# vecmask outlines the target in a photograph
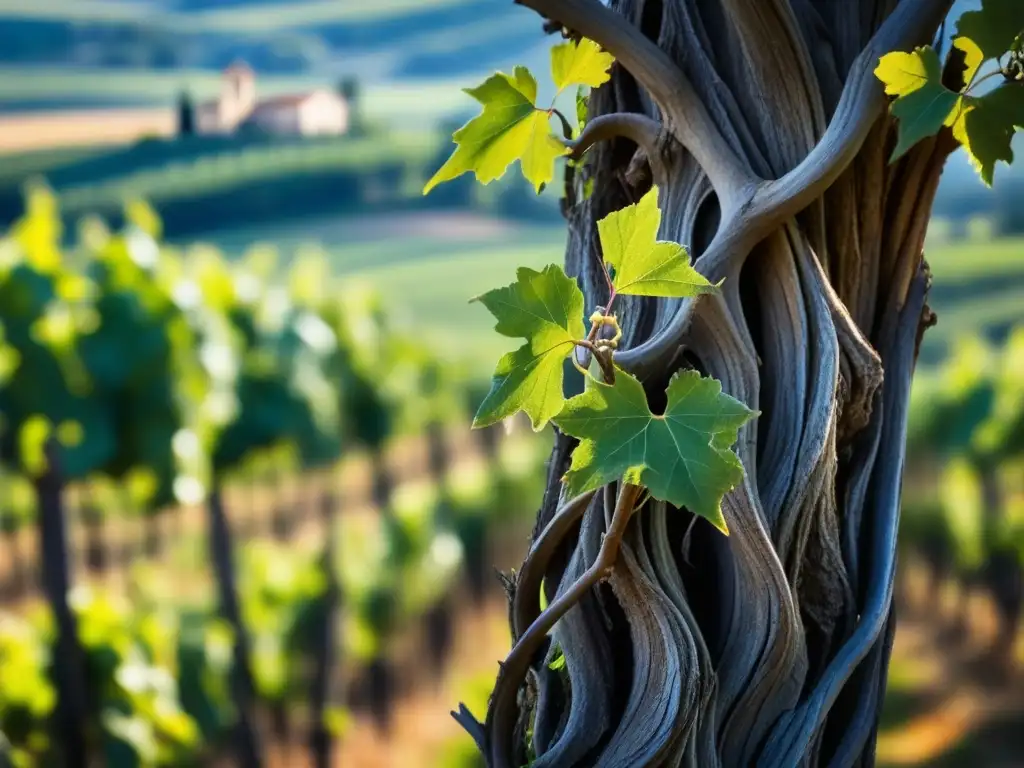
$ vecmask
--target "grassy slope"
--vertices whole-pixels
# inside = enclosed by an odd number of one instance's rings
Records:
[[[1001,330],[1014,323],[1024,322],[1024,238],[1017,237],[983,242],[944,243],[928,247],[926,256],[933,270],[934,283],[932,304],[938,315],[939,323],[926,334],[924,353],[927,362],[933,362],[956,336],[990,329]]]
[[[337,168],[357,171],[378,167],[386,161],[421,162],[435,150],[425,137],[394,135],[386,142],[375,138],[316,141],[291,144],[272,144],[228,149],[209,156],[184,157],[155,167],[145,168],[114,175],[102,181],[86,181],[60,189],[63,206],[70,212],[81,213],[92,207],[115,207],[128,198],[143,197],[158,205],[166,201],[193,197],[199,188],[205,193],[246,185],[270,183],[279,177]]]
[[[363,109],[368,119],[396,125],[434,124],[464,115],[473,109],[473,102],[460,91],[495,69],[506,69],[521,62],[540,70],[545,67],[550,40],[542,34],[536,16],[526,9],[497,0],[306,0],[261,2],[183,10],[169,0],[51,0],[33,5],[15,0],[0,0],[0,25],[6,20],[72,21],[101,29],[106,25],[128,24],[182,35],[183,44],[204,47],[211,62],[252,45],[311,52],[310,71],[301,75],[259,75],[259,93],[269,95],[333,84],[341,74],[355,74],[362,82]],[[155,70],[16,63],[0,65],[0,106],[9,105],[16,111],[35,105],[50,110],[63,104],[172,107],[181,89],[187,89],[197,98],[213,97],[221,86],[218,66],[186,70]]]
[[[187,88],[198,98],[212,97],[218,93],[221,86],[221,72],[206,70],[161,70],[157,71],[95,68],[86,69],[57,66],[23,67],[3,64],[0,68],[0,101],[53,98],[66,95],[89,96],[108,99],[129,98],[132,104],[148,103],[161,106],[172,106],[183,88]],[[322,85],[322,80],[308,76],[270,76],[260,76],[259,85],[261,94],[270,95],[308,89],[314,85]]]
[[[495,357],[493,350],[509,348],[494,336],[486,313],[465,301],[471,296],[513,280],[516,265],[538,266],[561,261],[564,230],[558,226],[529,228],[506,225],[503,231],[472,231],[472,217],[436,214],[438,225],[427,234],[413,227],[405,217],[382,219],[376,232],[343,220],[320,220],[215,234],[209,239],[231,253],[240,253],[249,243],[262,240],[276,245],[285,256],[306,243],[320,243],[326,249],[338,274],[364,279],[395,294],[396,303],[427,335],[489,361]],[[1024,238],[978,243],[949,244],[928,248],[935,279],[933,305],[939,316],[939,325],[926,334],[924,361],[929,364],[941,358],[949,342],[959,334],[1001,329],[1024,320]]]
[[[383,217],[368,224],[366,220],[322,219],[215,234],[208,240],[233,255],[240,255],[249,245],[264,242],[278,247],[284,261],[306,243],[323,246],[344,286],[346,279],[367,283],[394,297],[393,307],[399,321],[450,352],[452,358],[464,359],[485,376],[501,353],[515,347],[514,341],[494,335],[488,313],[478,304],[469,304],[469,299],[487,290],[514,281],[516,266],[538,267],[563,260],[565,231],[557,226],[528,227],[487,220],[461,214],[432,213],[401,217]]]
[[[475,4],[479,0],[376,0],[372,2],[345,2],[341,0],[293,0],[289,2],[263,2],[253,5],[244,5],[198,11],[188,15],[188,20],[208,31],[268,31],[297,28],[305,28],[316,24],[350,22],[378,22],[399,17],[412,11],[453,8]]]
[[[3,157],[0,163],[0,188],[9,185],[19,185],[29,178],[50,173],[55,169],[88,160],[108,152],[110,148],[100,147],[75,147],[47,150],[42,150]]]

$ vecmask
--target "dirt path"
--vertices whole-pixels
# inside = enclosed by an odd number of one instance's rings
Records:
[[[970,632],[958,638],[952,627],[954,594],[939,611],[925,604],[919,596],[901,611],[892,664],[887,705],[878,744],[879,767],[928,766],[951,768],[1024,768],[1024,637],[1016,673],[994,668],[987,653],[995,630],[990,605],[982,595],[970,601]],[[345,740],[336,765],[349,768],[439,768],[443,746],[464,735],[449,714],[475,679],[494,673],[496,660],[507,652],[509,644],[504,603],[496,598],[481,612],[467,615],[445,676],[434,688],[424,688],[397,704],[393,731],[388,737],[378,732],[368,717],[357,717]]]
[[[1017,666],[1008,669],[994,662],[990,652],[996,626],[991,604],[980,594],[969,602],[967,629],[963,634],[956,629],[950,604],[956,597],[948,594],[940,606],[927,605],[918,579],[912,573],[906,603],[901,609],[891,668],[886,707],[878,743],[878,766],[968,766],[972,768],[1022,768],[1024,762],[1024,655],[1018,654]]]
[[[482,675],[497,673],[497,660],[504,657],[510,646],[506,611],[503,601],[496,599],[489,602],[482,611],[469,614],[460,626],[447,673],[434,687],[425,687],[400,702],[396,708],[392,733],[386,736],[378,731],[368,717],[357,716],[343,742],[336,764],[340,768],[438,768],[443,748],[453,739],[463,737],[468,738],[449,713]],[[484,712],[476,712],[477,717],[483,717]]]

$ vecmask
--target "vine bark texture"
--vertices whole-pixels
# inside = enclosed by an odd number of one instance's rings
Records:
[[[567,272],[578,279],[591,307],[607,300],[596,221],[639,199],[653,182],[661,188],[662,239],[686,244],[706,278],[725,281],[719,294],[691,299],[620,298],[624,335],[615,362],[640,377],[655,411],[673,373],[688,366],[721,380],[724,391],[762,413],[742,431],[737,447],[746,479],[723,504],[730,537],[684,511],[650,500],[630,519],[607,579],[592,587],[552,628],[549,640],[529,645],[527,663],[503,665],[484,724],[463,709],[458,715],[494,766],[722,766],[871,765],[894,625],[892,599],[908,394],[921,333],[933,318],[925,303],[930,279],[922,248],[931,206],[945,160],[956,145],[948,132],[921,143],[895,164],[888,163],[895,137],[881,84],[871,74],[882,54],[934,41],[951,0],[613,0],[518,0],[548,20],[548,28],[592,38],[617,58],[611,82],[591,94],[589,126],[571,147],[587,160],[567,184]],[[529,557],[507,585],[513,636],[519,642],[541,613],[541,588],[552,606],[595,565],[617,502],[611,490],[567,500],[561,482],[575,445],[557,434]],[[590,197],[582,192],[585,177],[594,181]]]

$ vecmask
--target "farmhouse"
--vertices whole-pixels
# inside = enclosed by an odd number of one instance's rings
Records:
[[[232,134],[238,131],[256,131],[270,134],[291,136],[340,135],[347,132],[349,125],[349,105],[342,95],[330,89],[319,89],[304,93],[274,97],[263,100],[257,100],[255,72],[244,63],[235,63],[224,71],[221,92],[217,99],[197,105],[195,120],[196,132],[202,134]]]

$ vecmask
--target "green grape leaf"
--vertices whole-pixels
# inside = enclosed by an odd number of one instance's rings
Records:
[[[667,391],[667,407],[663,416],[651,413],[641,383],[631,375],[618,370],[613,386],[589,378],[586,392],[569,400],[553,422],[564,432],[581,440],[564,479],[572,496],[620,479],[647,487],[654,498],[691,510],[727,534],[721,503],[723,496],[742,481],[743,464],[731,449],[742,426],[757,414],[740,402],[722,393],[720,382],[688,370],[673,377]]]
[[[566,668],[566,659],[563,651],[559,647],[552,661],[548,664],[548,668],[553,671],[557,671]]]
[[[14,346],[7,343],[3,324],[0,320],[0,384],[7,382],[16,372],[20,363],[21,357],[20,353]]]
[[[491,389],[480,406],[473,423],[474,428],[486,427],[521,410],[530,416],[534,429],[539,431],[552,418],[560,412],[565,402],[563,394],[563,361],[574,350],[574,342],[586,336],[583,318],[584,297],[575,281],[567,276],[560,266],[550,265],[540,272],[522,266],[517,273],[517,281],[506,287],[490,291],[477,298],[497,319],[495,330],[502,335],[527,339],[527,344],[501,358],[494,373]]]
[[[954,136],[964,148],[971,162],[986,185],[991,186],[996,162],[1000,160],[1010,164],[1014,158],[1011,142],[1015,131],[1024,127],[1024,83],[1006,83],[983,96],[965,99],[965,105],[952,125]]]
[[[691,266],[688,253],[684,247],[676,243],[657,241],[657,234],[662,216],[658,204],[658,188],[654,186],[637,203],[610,214],[597,223],[605,261],[614,269],[613,285],[617,294],[671,297],[690,297],[714,291],[717,286],[711,283]]]
[[[934,135],[941,129],[957,105],[960,95],[942,86],[941,65],[936,51],[929,46],[916,48],[913,53],[895,52],[884,55],[874,73],[885,85],[886,94],[897,97],[891,106],[891,113],[898,121],[898,141],[889,162],[895,161],[921,140]]]
[[[501,177],[512,163],[518,159],[524,175],[538,191],[554,178],[554,161],[570,151],[551,133],[549,112],[536,108],[537,82],[526,68],[516,66],[513,77],[500,72],[490,77],[480,86],[465,91],[484,106],[482,113],[455,132],[453,137],[457,147],[453,154],[427,183],[423,192],[424,196],[440,183],[454,179],[468,172],[473,172],[481,183],[486,184]]]
[[[941,80],[941,66],[936,51],[929,46],[918,48],[911,53],[897,51],[882,56],[875,70],[876,77],[884,83],[886,95],[903,97],[923,87],[929,83]]]
[[[45,452],[45,445],[51,434],[52,426],[48,419],[41,415],[33,415],[24,421],[18,435],[21,463],[28,474],[34,477],[40,476],[46,472],[48,464]]]
[[[576,100],[576,114],[577,124],[574,138],[578,138],[583,131],[587,122],[589,106],[588,95],[582,87],[577,89]]]
[[[1017,0],[983,0],[981,10],[962,13],[957,24],[957,35],[972,39],[983,53],[986,59],[999,58],[1008,51],[1015,40],[1024,30],[1024,4]]]
[[[586,38],[577,41],[568,41],[551,48],[551,63],[553,79],[559,92],[572,85],[599,87],[610,79],[610,68],[615,58],[610,54],[603,52],[598,44]]]

